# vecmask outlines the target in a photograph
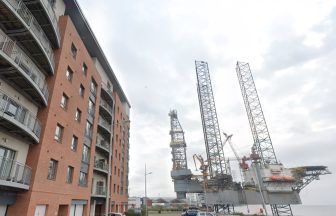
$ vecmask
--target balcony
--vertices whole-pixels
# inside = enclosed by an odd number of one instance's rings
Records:
[[[0,0],[0,22],[5,33],[11,37],[15,38],[25,49],[29,51],[31,56],[33,56],[36,62],[41,65],[43,69],[51,74],[55,73],[54,72],[54,66],[55,66],[53,50],[49,40],[45,34],[43,30],[33,15],[27,7],[22,0]]]
[[[97,135],[96,146],[97,148],[108,154],[110,150],[110,147],[109,142],[108,142],[105,140],[100,138],[99,139]]]
[[[47,105],[49,94],[46,81],[45,80],[45,76],[32,60],[31,60],[19,46],[0,30],[0,68],[1,66],[0,75],[1,77],[6,79],[9,82],[15,85],[20,92],[35,102],[39,104]]]
[[[54,47],[59,47],[60,43],[60,35],[58,25],[58,21],[55,13],[49,0],[37,0],[33,1],[29,0],[23,0],[25,4],[30,10],[36,19],[40,24],[42,28],[50,40],[53,44]]]
[[[94,197],[106,197],[106,188],[105,186],[101,186],[95,185],[97,186],[93,186],[92,192],[91,196]]]
[[[33,143],[38,143],[40,135],[41,129],[41,124],[31,112],[23,106],[19,104],[16,100],[1,92],[0,93],[0,125],[7,131],[25,139]]]
[[[3,187],[9,190],[16,190],[14,191],[23,190],[28,190],[29,188],[31,176],[32,173],[31,168],[25,165],[15,161],[6,158],[0,157],[0,187]]]
[[[102,97],[106,99],[109,102],[113,104],[114,103],[113,92],[113,91],[112,87],[110,87],[106,84],[105,83],[101,83],[101,89],[102,89],[101,93]]]
[[[104,117],[99,116],[98,125],[98,127],[102,133],[107,134],[105,133],[111,134],[111,125],[108,121],[103,118]]]
[[[100,114],[104,116],[104,117],[109,119],[112,120],[113,113],[113,109],[111,105],[105,100],[102,98],[100,98]]]
[[[105,161],[101,160],[96,160],[94,163],[94,170],[107,174],[108,174],[108,165]]]

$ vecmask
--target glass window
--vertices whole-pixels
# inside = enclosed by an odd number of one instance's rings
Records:
[[[73,135],[71,145],[71,150],[76,151],[77,149],[78,142],[78,138],[77,137]]]
[[[67,170],[66,183],[67,183],[71,184],[73,180],[73,176],[74,168],[70,166],[68,166]]]
[[[66,79],[71,82],[73,78],[73,72],[69,66],[66,71]]]
[[[88,68],[87,65],[84,63],[83,63],[82,68],[82,72],[86,77]]]
[[[69,97],[64,93],[63,94],[61,100],[60,106],[64,109],[67,109]]]
[[[82,186],[87,186],[87,173],[81,172],[80,171],[79,180],[79,185]]]
[[[81,83],[79,90],[79,95],[82,97],[84,97],[85,89],[83,85]]]
[[[57,142],[61,142],[62,140],[63,133],[64,127],[62,125],[58,124],[57,124],[55,132],[54,138]]]
[[[90,152],[89,147],[88,148],[85,144],[83,147],[82,157],[82,161],[86,163],[89,163],[90,155],[89,156]]]
[[[97,85],[94,79],[91,80],[90,89],[91,93],[95,95],[96,97],[97,91]]]
[[[75,121],[80,122],[81,118],[81,110],[77,108],[75,115]]]
[[[87,121],[86,124],[85,131],[85,135],[90,138],[92,137],[92,132],[93,128],[92,130],[92,124],[91,123]]]
[[[94,102],[90,99],[89,100],[88,113],[92,116],[94,116],[95,110],[95,106]]]
[[[77,49],[73,43],[71,45],[71,53],[73,58],[76,58],[77,54]]]
[[[57,171],[58,161],[52,159],[49,161],[48,174],[47,179],[51,180],[55,180],[56,178]]]

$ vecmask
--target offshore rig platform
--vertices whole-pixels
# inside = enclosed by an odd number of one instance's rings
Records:
[[[281,164],[276,156],[251,71],[248,63],[237,62],[236,71],[253,138],[250,155],[240,157],[231,142],[232,135],[223,133],[223,140],[220,131],[208,65],[206,61],[195,61],[197,84],[198,98],[202,122],[206,153],[205,159],[200,155],[193,155],[196,168],[198,163],[202,175],[194,175],[188,167],[186,151],[186,143],[183,130],[178,118],[176,109],[169,112],[171,128],[170,132],[171,138],[172,159],[173,165],[171,174],[174,184],[174,189],[179,199],[185,199],[187,193],[198,193],[203,194],[206,207],[210,206],[216,210],[221,209],[227,212],[231,212],[234,206],[261,204],[268,216],[266,205],[270,205],[273,216],[293,216],[291,205],[301,203],[299,192],[314,180],[318,180],[321,175],[331,174],[326,166],[308,166],[288,168]],[[224,154],[224,147],[228,142],[235,155],[235,160],[238,160],[240,172],[242,177],[241,182],[235,182],[232,177],[230,161]]]

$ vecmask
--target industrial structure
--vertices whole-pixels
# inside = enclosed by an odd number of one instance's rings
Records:
[[[172,178],[174,182],[174,188],[179,198],[188,193],[203,193],[206,205],[213,207],[216,211],[220,208],[224,211],[232,211],[231,207],[235,205],[258,204],[262,204],[268,216],[266,205],[270,205],[273,216],[292,216],[291,204],[301,204],[299,192],[312,181],[319,178],[320,175],[330,174],[326,166],[311,166],[291,168],[287,168],[279,162],[276,156],[270,136],[257,92],[251,71],[248,63],[237,62],[236,70],[254,142],[251,148],[251,155],[240,157],[231,142],[232,135],[228,135],[224,132],[225,140],[222,142],[215,105],[209,70],[207,62],[201,61],[195,61],[197,81],[197,88],[205,145],[207,160],[205,161],[201,155],[194,155],[194,162],[196,158],[201,163],[202,178],[196,175],[185,175],[174,172],[174,166],[172,173]],[[242,182],[234,182],[231,175],[230,160],[226,160],[224,156],[224,146],[228,142],[235,155],[236,159],[239,163],[240,172],[242,173]],[[172,135],[172,143],[175,142]]]
[[[130,111],[130,104],[118,80],[80,8],[76,0],[0,0],[0,216],[32,215],[83,216],[106,215],[110,212],[123,212],[127,209],[128,197],[128,178]]]

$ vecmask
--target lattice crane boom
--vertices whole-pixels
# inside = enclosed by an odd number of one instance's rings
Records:
[[[197,78],[197,86],[199,102],[200,109],[202,121],[205,144],[207,155],[207,159],[209,167],[210,177],[214,177],[218,175],[222,175],[227,174],[227,166],[224,155],[223,146],[220,133],[217,115],[211,82],[209,70],[207,62],[203,61],[195,61],[196,72]]]
[[[263,164],[277,164],[278,162],[274,150],[268,129],[259,98],[252,74],[248,63],[241,62],[237,62],[236,67],[236,71],[238,78],[248,118],[254,141],[254,147],[256,151],[260,157]]]
[[[171,139],[170,147],[172,148],[173,166],[173,170],[187,170],[188,168],[187,164],[186,151],[186,144],[184,136],[184,132],[178,119],[176,110],[172,110],[169,112],[171,129],[170,131]]]

